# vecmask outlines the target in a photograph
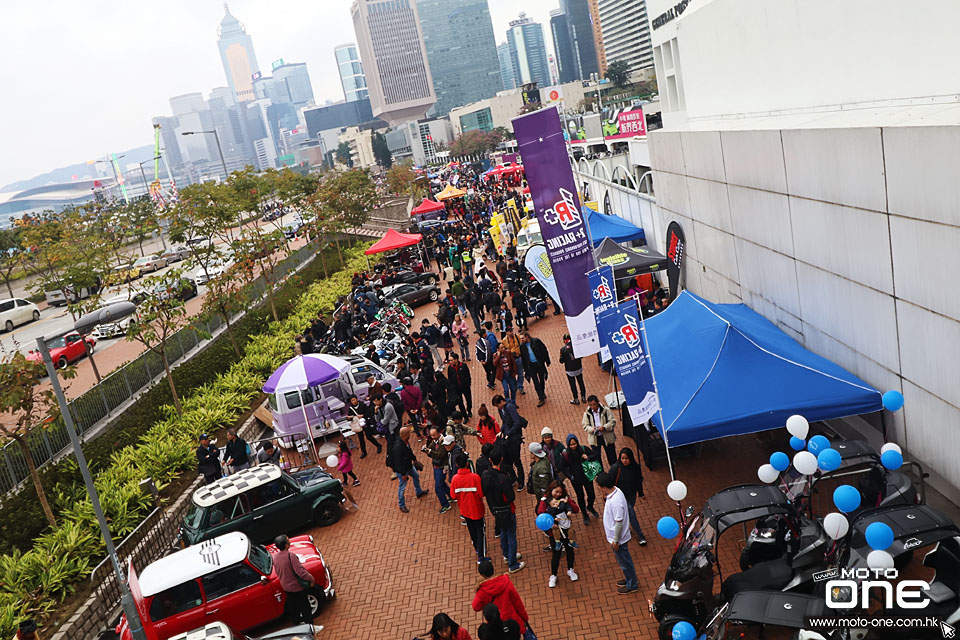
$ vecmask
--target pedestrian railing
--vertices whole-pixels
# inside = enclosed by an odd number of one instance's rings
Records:
[[[105,421],[116,417],[118,410],[163,377],[164,369],[160,355],[148,350],[103,378],[101,382],[69,402],[70,411],[82,440],[85,434],[92,436]],[[171,366],[191,357],[207,336],[213,336],[226,324],[219,314],[204,321],[197,321],[173,335],[166,345],[166,355]],[[41,429],[33,429],[26,439],[38,469],[56,459],[70,448],[70,441],[63,420],[58,420]],[[9,441],[0,451],[0,496],[18,490],[29,477],[27,465],[19,445]],[[302,266],[316,254],[318,244],[311,242],[291,254],[277,265],[271,277],[275,284],[283,281],[289,274]],[[248,290],[251,304],[263,298],[267,287],[266,279],[261,275],[252,282]],[[233,321],[243,318],[241,313]]]

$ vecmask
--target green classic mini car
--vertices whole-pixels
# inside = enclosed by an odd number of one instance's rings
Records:
[[[341,483],[321,468],[310,468],[290,474],[271,464],[264,464],[220,479],[195,491],[178,535],[181,546],[192,545],[234,531],[243,532],[256,543],[270,543],[278,535],[290,533],[307,526],[325,526],[335,523],[341,515],[341,505],[344,499]]]

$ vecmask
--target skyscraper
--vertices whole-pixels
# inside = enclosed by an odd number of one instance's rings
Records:
[[[445,115],[450,109],[493,96],[503,88],[496,51],[496,43],[487,0],[416,0],[429,65],[437,100],[436,112],[439,117]]]
[[[517,87],[516,76],[517,75],[513,65],[510,46],[506,41],[497,45],[497,51],[502,82],[504,89],[513,89]]]
[[[356,36],[366,78],[373,115],[394,124],[422,118],[436,101],[431,74],[423,39],[417,7],[414,0],[354,0],[351,10]]]
[[[173,116],[175,117],[206,109],[206,105],[201,92],[195,92],[169,98],[169,102]]]
[[[554,47],[554,54],[560,83],[566,83],[578,79],[577,69],[571,42],[567,17],[563,12],[558,9],[550,11],[550,24]]]
[[[620,60],[626,60],[631,72],[654,67],[654,61],[650,30],[645,0],[599,0],[599,10],[602,34],[607,64]]]
[[[521,86],[528,83],[537,83],[542,88],[550,85],[550,76],[543,34],[542,25],[527,18],[525,13],[520,13],[519,19],[510,22],[507,36],[513,68],[516,74],[516,85]]]
[[[589,0],[561,0],[560,5],[562,11],[567,17],[570,41],[575,60],[578,79],[588,79],[590,75],[599,72],[592,20],[590,15]],[[621,2],[621,0],[610,0],[614,2]]]
[[[599,70],[599,74],[602,76],[606,75],[607,64],[600,17],[599,10],[599,0],[588,0],[589,9],[592,23],[594,40]]]
[[[224,4],[225,15],[218,28],[218,45],[228,84],[233,91],[237,101],[253,101],[255,97],[252,86],[252,76],[259,71],[251,37],[247,34],[243,25],[229,11],[228,4]]]
[[[334,50],[345,99],[348,103],[363,99],[368,98],[367,84],[357,45],[351,42],[337,46]]]
[[[297,107],[305,106],[314,101],[314,95],[306,63],[286,63],[282,59],[273,64],[272,70],[274,81],[283,86],[290,103]]]

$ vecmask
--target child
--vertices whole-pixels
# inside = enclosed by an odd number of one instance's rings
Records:
[[[571,520],[568,514],[578,514],[580,510],[576,502],[567,495],[565,484],[554,482],[552,487],[542,499],[537,513],[548,513],[554,517],[554,527],[550,530],[549,534],[553,541],[554,550],[559,550],[564,546],[569,546],[575,549],[579,547],[574,539]]]
[[[361,483],[354,473],[352,459],[347,442],[345,440],[340,442],[338,446],[339,450],[339,457],[338,468],[343,475],[343,484],[346,485],[348,481],[348,475],[353,478],[353,486],[357,486]]]

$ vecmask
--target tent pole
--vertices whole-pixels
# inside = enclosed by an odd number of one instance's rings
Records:
[[[651,375],[654,387],[654,391],[658,397],[658,413],[660,420],[670,475],[672,481],[676,479],[669,446],[667,426],[664,421],[657,382],[655,375],[652,355],[650,351],[645,326],[645,321],[640,313],[640,324],[644,338],[644,342],[647,346],[647,358],[650,365]]]
[[[300,398],[300,402],[305,422],[305,429],[307,437],[313,451],[314,460],[315,464],[319,465],[319,456],[315,441],[310,429],[309,419],[303,399],[303,392],[299,389]]]

